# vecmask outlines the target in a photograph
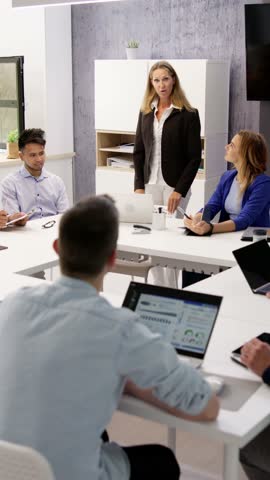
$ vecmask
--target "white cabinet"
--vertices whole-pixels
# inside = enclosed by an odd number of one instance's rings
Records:
[[[97,143],[97,160],[96,189],[97,193],[107,191],[112,193],[116,191],[132,192],[134,172],[130,169],[120,170],[120,168],[108,167],[108,157],[115,156],[124,159],[132,158],[132,153],[125,151],[120,145],[134,140],[139,111],[145,90],[149,70],[156,60],[96,60],[95,65],[95,123]],[[224,147],[228,140],[229,71],[230,64],[226,61],[202,60],[180,60],[174,59],[169,61],[175,69],[179,77],[181,85],[191,105],[198,109],[201,123],[202,160],[201,165],[193,185],[193,199],[190,203],[195,209],[201,207],[210,196],[220,176],[226,169],[226,163],[224,159]]]
[[[127,132],[135,132],[140,107],[145,89],[148,70],[148,63],[144,60],[97,60],[95,63],[95,126],[96,130],[122,131]]]

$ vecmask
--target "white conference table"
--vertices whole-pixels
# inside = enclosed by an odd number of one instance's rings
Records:
[[[0,271],[7,273],[15,273],[19,272],[26,275],[30,275],[39,271],[58,265],[58,257],[51,246],[54,240],[58,235],[58,227],[61,216],[54,216],[30,221],[23,227],[9,227],[0,231],[0,245],[9,247],[4,250],[0,250]],[[50,219],[54,219],[56,223],[52,228],[45,229],[41,226]]]
[[[231,351],[248,340],[269,329],[270,300],[260,295],[254,295],[246,284],[245,280],[237,266],[227,271],[189,287],[189,290],[225,296],[213,333],[203,365],[203,370],[214,374],[250,380],[258,382],[258,377],[229,359]],[[198,423],[188,422],[174,417],[131,397],[123,397],[120,404],[120,410],[126,413],[139,416],[149,420],[164,424],[168,427],[168,444],[174,450],[176,446],[176,430],[186,431],[224,442],[223,480],[235,480],[239,478],[239,449],[245,445],[270,423],[270,388],[262,383],[237,412],[221,409],[217,421],[209,423]],[[239,291],[239,302],[237,293]]]
[[[167,218],[167,226],[165,230],[159,231],[151,230],[151,234],[133,234],[132,224],[121,224],[119,232],[118,249],[121,258],[131,259],[133,254],[150,255],[153,265],[167,266],[180,269],[186,268],[190,270],[207,273],[216,273],[236,265],[232,250],[243,247],[244,243],[240,240],[242,232],[235,232],[210,236],[199,237],[186,236],[182,227],[184,221],[171,218]]]
[[[230,361],[229,352],[244,341],[268,329],[270,301],[262,296],[253,294],[249,289],[239,269],[235,267],[189,288],[195,290],[225,296],[204,363],[205,370],[221,374],[256,380],[256,376]],[[223,476],[224,480],[233,480],[238,478],[238,450],[270,423],[270,388],[262,384],[258,389],[238,411],[221,410],[217,421],[209,423],[195,423],[179,419],[148,405],[137,399],[126,396],[122,398],[119,407],[120,411],[163,424],[169,428],[169,443],[174,449],[176,429],[193,432],[198,435],[220,440],[224,443],[224,463]],[[130,225],[121,225],[118,248],[127,251],[153,255],[153,257],[166,259],[166,254],[172,260],[188,262],[210,265],[229,267],[235,264],[231,250],[243,246],[238,233],[201,238],[193,237],[184,237],[181,231],[174,224],[169,231],[156,232],[152,235],[132,235]],[[2,277],[0,293],[0,299],[16,287],[27,285],[35,285],[44,281],[21,275],[14,275],[18,272],[29,275],[45,268],[49,268],[58,264],[58,259],[52,247],[53,240],[58,236],[59,215],[55,225],[49,229],[43,229],[42,224],[48,221],[48,218],[29,222],[26,226],[0,231],[0,245],[7,245],[9,249],[0,251],[0,273]],[[113,304],[120,304],[121,300],[114,296],[110,298]]]

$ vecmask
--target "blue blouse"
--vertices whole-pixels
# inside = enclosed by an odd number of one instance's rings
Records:
[[[270,225],[269,211],[270,207],[270,177],[264,174],[259,174],[244,192],[240,213],[233,220],[235,224],[236,230],[243,230],[250,226],[262,226],[269,227]],[[219,223],[230,219],[229,215],[225,208],[225,202],[231,188],[233,181],[237,174],[237,170],[229,170],[223,174],[217,186],[215,191],[206,205],[207,211],[210,220],[213,219],[220,211],[220,216]]]

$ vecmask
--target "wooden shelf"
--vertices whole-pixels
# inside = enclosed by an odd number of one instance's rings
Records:
[[[121,149],[121,144],[134,143],[135,137],[135,133],[126,132],[98,131],[96,133],[96,163],[97,167],[107,167],[107,158],[110,156],[109,153],[117,153],[117,156],[124,158],[126,156],[130,157],[134,153],[129,151],[124,148]],[[133,171],[133,168],[121,167],[111,167],[111,168],[119,170],[122,168]]]
[[[96,164],[98,168],[107,168],[111,169],[115,171],[127,171],[134,172],[134,168],[120,167],[115,167],[107,166],[107,160],[110,156],[109,153],[116,153],[119,158],[127,156],[130,156],[134,153],[123,148],[121,148],[121,144],[126,143],[134,143],[135,137],[135,133],[128,132],[98,131],[96,133]],[[204,155],[202,158],[201,165],[199,169],[196,177],[201,178],[205,178],[205,166],[206,162],[205,158],[206,146],[206,142],[204,136],[201,139],[202,148]]]
[[[133,151],[130,151],[123,148],[120,147],[122,146],[111,146],[113,147],[99,148],[99,151],[109,152],[120,153],[131,155],[133,154]]]

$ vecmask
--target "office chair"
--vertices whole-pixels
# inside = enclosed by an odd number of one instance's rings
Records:
[[[123,274],[131,276],[132,280],[136,277],[143,277],[146,284],[148,280],[148,275],[150,270],[153,266],[150,256],[144,255],[135,254],[128,259],[126,259],[126,255],[118,253],[115,264],[111,272],[116,273]]]
[[[7,442],[0,441],[0,480],[55,480],[50,466],[46,459],[39,453],[31,448]]]

